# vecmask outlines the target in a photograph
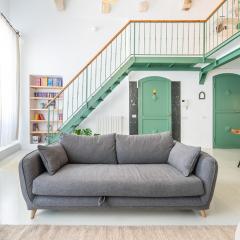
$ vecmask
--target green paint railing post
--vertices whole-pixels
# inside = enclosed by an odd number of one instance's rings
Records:
[[[86,70],[86,105],[88,109],[88,67]]]

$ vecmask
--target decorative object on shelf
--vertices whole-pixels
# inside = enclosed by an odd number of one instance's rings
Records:
[[[65,4],[64,0],[54,0],[55,2],[55,4],[58,10],[60,11],[64,11],[65,9]]]
[[[192,5],[192,0],[184,0],[183,6],[182,10],[186,11],[190,10],[190,9]]]
[[[149,9],[149,1],[147,0],[142,0],[144,1],[140,1],[139,4],[139,12],[147,12]]]
[[[32,142],[33,144],[37,144],[40,143],[41,140],[39,136],[32,136]]]
[[[75,135],[82,136],[92,136],[93,134],[91,129],[89,128],[85,128],[87,129],[76,129],[74,132]]]
[[[43,102],[41,102],[40,105],[43,110],[45,107],[45,103]]]
[[[206,98],[206,93],[203,91],[202,90],[199,94],[199,99],[201,100],[205,100]]]

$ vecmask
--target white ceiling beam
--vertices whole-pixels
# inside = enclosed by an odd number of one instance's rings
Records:
[[[149,1],[147,0],[142,0],[144,1],[140,1],[139,4],[139,12],[147,12],[149,8]]]
[[[185,11],[187,11],[191,9],[192,5],[192,0],[184,0],[183,7],[182,9]]]
[[[102,12],[103,14],[107,14],[111,12],[111,3],[105,0],[102,0]]]
[[[58,10],[60,11],[64,11],[65,9],[65,4],[64,0],[54,0],[55,2],[55,4]]]

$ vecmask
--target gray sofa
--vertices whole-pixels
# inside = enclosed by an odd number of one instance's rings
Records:
[[[54,172],[49,172],[49,167],[43,159],[41,147],[25,156],[19,164],[20,181],[22,192],[28,208],[31,212],[31,218],[34,218],[37,209],[54,209],[88,207],[155,207],[200,210],[202,216],[206,216],[205,210],[209,208],[212,199],[216,181],[218,168],[216,160],[208,154],[193,148],[194,153],[191,162],[191,166],[180,162],[189,154],[188,147],[179,143],[177,148],[169,133],[151,135],[131,136],[117,135],[113,134],[94,137],[82,137],[70,135],[64,135],[58,145],[47,146],[44,151],[51,154],[47,156],[54,164],[59,161],[66,152],[67,161]],[[182,168],[178,169],[179,164],[189,169],[188,173],[181,172]],[[174,158],[178,160],[176,167],[173,162]]]

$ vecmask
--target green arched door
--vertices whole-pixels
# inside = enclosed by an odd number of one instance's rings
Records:
[[[171,81],[165,78],[159,77],[147,77],[139,81],[138,92],[138,106],[139,110],[138,123],[138,130],[139,134],[155,133],[167,131],[171,131]]]
[[[215,148],[240,148],[240,135],[234,135],[231,133],[231,129],[234,128],[240,129],[240,75],[227,73],[215,76],[213,80],[214,88],[214,128],[213,126],[214,131],[213,136],[214,134],[214,139],[213,144]]]

